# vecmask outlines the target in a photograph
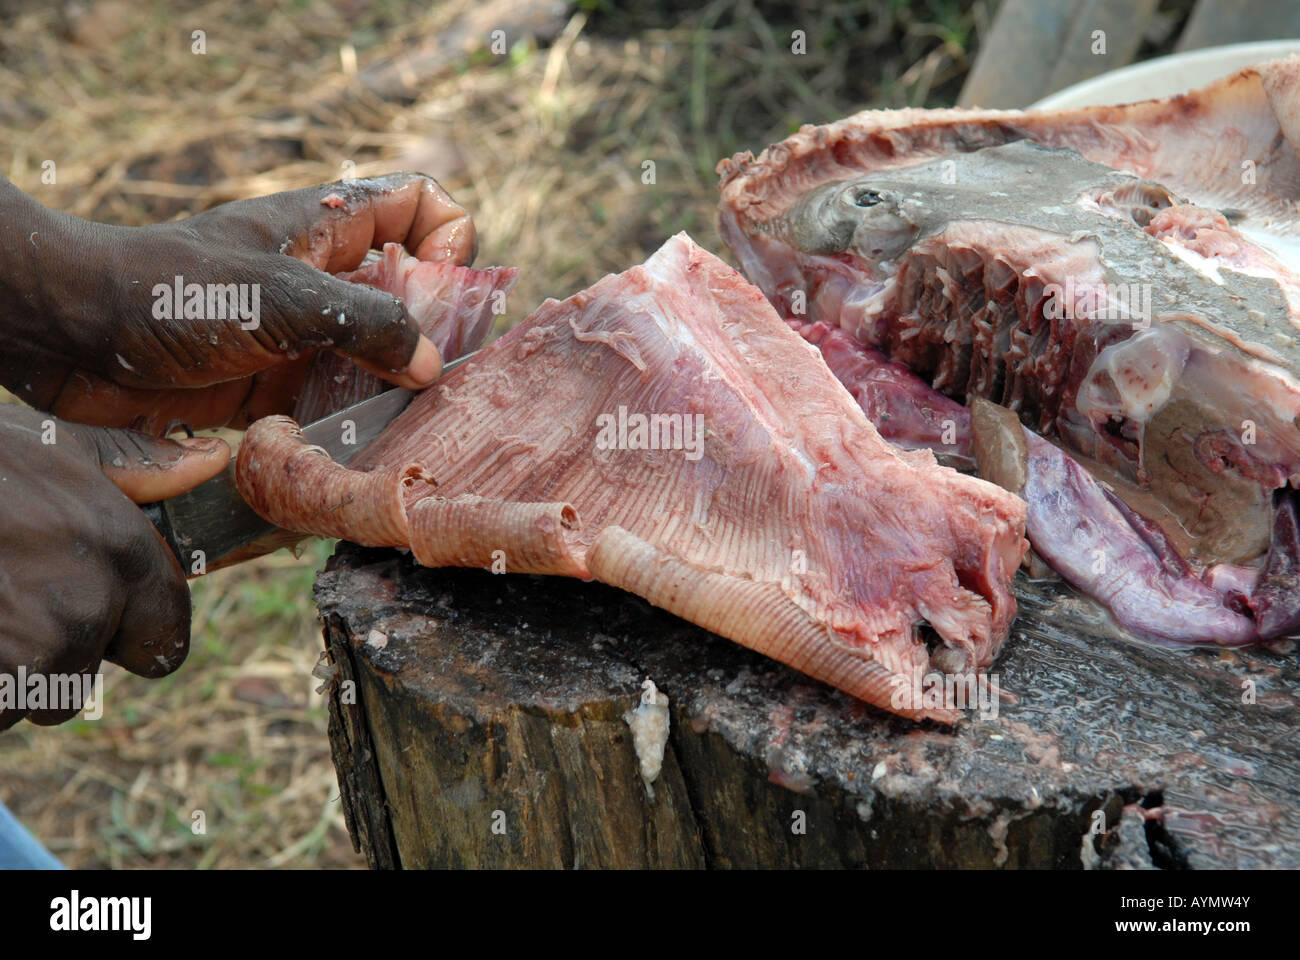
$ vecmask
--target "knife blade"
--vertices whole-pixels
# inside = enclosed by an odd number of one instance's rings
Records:
[[[263,519],[250,508],[239,493],[235,478],[235,461],[233,456],[230,465],[221,473],[180,496],[140,506],[179,561],[187,576],[196,576],[223,566],[222,561],[244,548],[277,532],[279,528]],[[416,391],[393,387],[381,394],[360,401],[301,428],[305,441],[323,448],[337,463],[347,464],[374,439],[408,406]],[[475,351],[443,364],[443,376],[479,353]]]

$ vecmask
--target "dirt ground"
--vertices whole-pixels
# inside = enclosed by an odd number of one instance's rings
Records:
[[[0,2],[0,171],[48,206],[93,219],[132,225],[179,218],[228,200],[352,176],[415,168],[434,176],[474,213],[481,241],[478,265],[515,264],[523,270],[504,323],[523,318],[546,296],[564,297],[605,275],[639,262],[679,229],[725,256],[714,219],[717,160],[743,148],[756,151],[805,123],[829,121],[861,108],[949,105],[997,5],[993,0],[808,0],[760,5],[743,0],[690,4],[658,0],[621,9],[609,0],[459,0],[432,4],[378,0],[165,3],[112,0]],[[298,557],[282,553],[195,581],[193,653],[178,674],[149,683],[108,667],[105,717],[43,730],[24,723],[0,736],[0,798],[72,867],[361,867],[345,832],[313,669],[322,647],[309,587],[332,546],[317,540]],[[795,30],[804,31],[806,53],[790,50]],[[642,182],[648,160],[654,163],[654,183]],[[504,31],[501,53],[491,49],[496,30]]]

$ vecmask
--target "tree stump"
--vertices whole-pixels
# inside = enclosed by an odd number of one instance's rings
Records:
[[[926,867],[1175,868],[1300,867],[1300,708],[1295,657],[1266,651],[1166,651],[1114,635],[1090,617],[1091,607],[1059,586],[1025,581],[1017,585],[1021,614],[994,670],[1004,694],[996,712],[970,713],[954,727],[904,722],[607,586],[557,578],[421,568],[399,552],[342,545],[316,583],[328,655],[330,734],[349,830],[372,867]],[[628,721],[648,676],[669,699],[670,730],[660,774],[649,787],[643,780]]]

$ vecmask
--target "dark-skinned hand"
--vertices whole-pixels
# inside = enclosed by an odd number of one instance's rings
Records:
[[[190,599],[179,564],[136,504],[178,495],[221,471],[230,453],[221,440],[164,441],[134,431],[84,426],[131,427],[160,436],[176,424],[243,427],[264,415],[290,412],[314,350],[328,347],[398,385],[420,388],[438,377],[442,365],[434,345],[418,334],[399,299],[328,274],[357,267],[370,249],[397,241],[418,258],[468,264],[473,259],[476,238],[469,216],[433,180],[418,173],[348,181],[223,205],[180,222],[131,229],[100,224],[48,210],[0,176],[0,383],[25,402],[60,419],[12,404],[0,404],[0,675],[93,673],[104,658],[144,676],[161,676],[177,668],[188,652]],[[247,330],[238,319],[156,317],[157,284],[172,284],[179,275],[185,284],[257,284],[260,310],[257,325]],[[60,723],[77,712],[72,708],[28,712],[33,723]],[[0,710],[0,730],[20,720],[20,712]]]
[[[221,439],[163,440],[132,431],[76,425],[15,404],[0,404],[0,674],[16,679],[20,665],[27,675],[93,674],[105,658],[141,676],[159,677],[176,669],[189,651],[191,595],[177,559],[136,504],[171,497],[222,471],[231,452]],[[37,724],[61,723],[79,712],[77,706],[47,704],[40,710],[0,709],[0,730],[26,716]]]
[[[0,176],[0,383],[25,402],[79,423],[132,427],[161,435],[178,421],[195,428],[226,425],[240,428],[265,415],[290,412],[313,350],[329,347],[399,386],[422,387],[436,379],[442,367],[436,348],[418,333],[399,299],[378,290],[328,275],[357,267],[369,250],[396,241],[420,259],[467,263],[474,257],[475,236],[470,216],[427,175],[404,173],[373,179],[351,180],[222,205],[182,221],[134,228],[95,223],[45,209]],[[257,284],[260,309],[256,329],[245,329],[238,319],[160,319],[155,316],[155,285],[173,285],[177,275],[187,284]]]

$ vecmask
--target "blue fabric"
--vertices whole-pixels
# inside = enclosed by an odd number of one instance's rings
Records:
[[[4,804],[0,801],[0,869],[38,869],[43,870],[64,869],[62,864],[39,843],[14,817]]]

